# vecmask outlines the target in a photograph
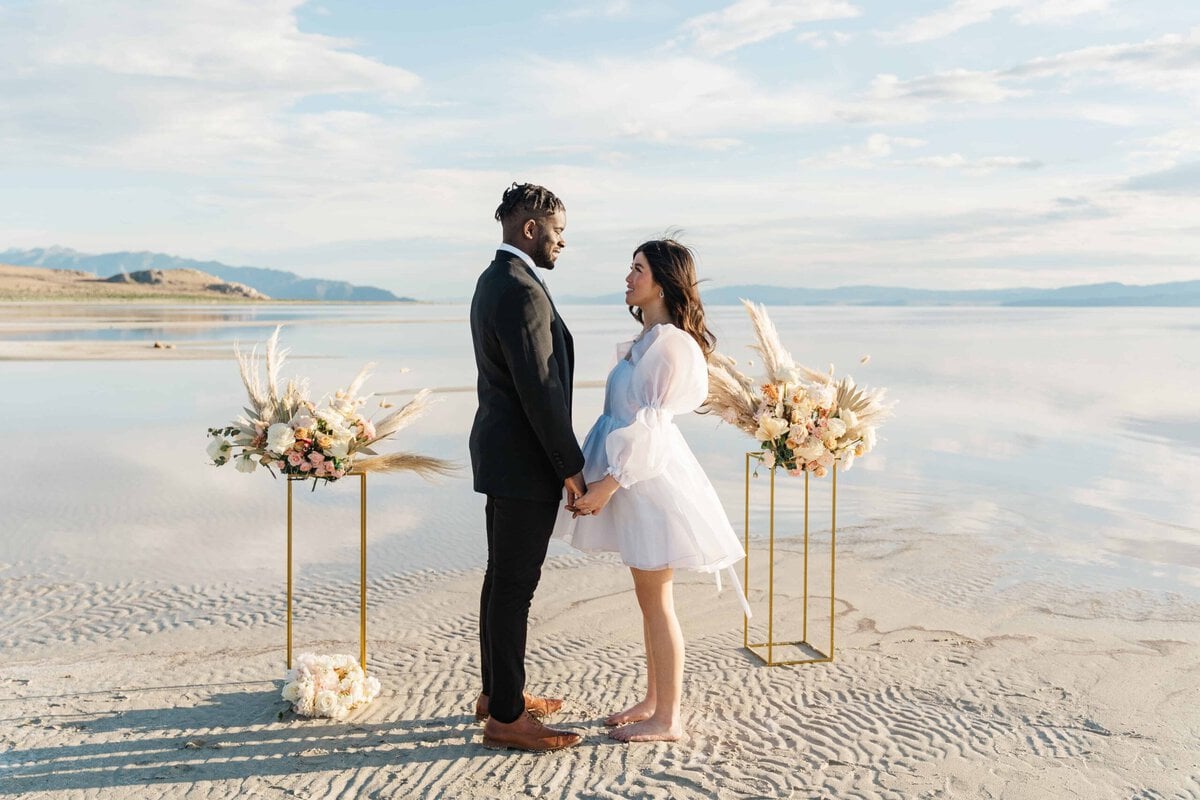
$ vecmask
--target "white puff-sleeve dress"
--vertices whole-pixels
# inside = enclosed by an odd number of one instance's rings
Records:
[[[607,378],[603,413],[589,431],[581,448],[585,457],[584,478],[590,485],[611,473],[621,487],[597,515],[572,518],[571,512],[561,508],[553,535],[586,552],[618,552],[626,565],[645,570],[680,568],[715,573],[719,588],[722,570],[729,577],[748,616],[749,610],[733,565],[746,556],[713,487],[673,420],[675,415],[695,411],[708,397],[707,363],[696,341],[687,333],[671,324],[658,324],[636,341],[618,346],[619,360]]]

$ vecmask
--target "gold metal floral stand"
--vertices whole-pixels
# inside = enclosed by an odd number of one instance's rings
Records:
[[[367,474],[363,472],[349,473],[346,477],[358,476],[359,480],[360,510],[360,626],[359,663],[365,674],[367,670],[366,650],[367,606],[366,570],[367,558]],[[286,666],[291,670],[293,642],[292,630],[293,616],[293,484],[298,481],[308,480],[303,476],[288,476],[287,482],[287,576],[286,635],[287,639]]]
[[[808,642],[809,574],[809,554],[810,542],[809,519],[809,491],[810,473],[804,472],[803,553],[803,606],[801,639],[789,641],[776,641],[774,623],[775,601],[775,477],[778,466],[770,467],[769,533],[767,599],[768,604],[766,641],[750,642],[750,621],[744,618],[743,647],[768,666],[824,663],[833,662],[834,656],[835,586],[837,502],[837,466],[835,462],[832,471],[829,594],[829,642],[827,652],[823,652]],[[745,463],[745,544],[747,556],[744,568],[744,584],[748,597],[751,586],[750,573],[750,497],[751,459],[761,459],[763,452],[748,452]],[[776,658],[776,650],[781,648],[798,649],[812,655],[793,659]]]

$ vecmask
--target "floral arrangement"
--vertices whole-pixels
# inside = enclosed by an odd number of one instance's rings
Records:
[[[373,447],[411,423],[428,407],[430,390],[421,390],[409,403],[374,422],[363,413],[370,395],[358,395],[374,364],[365,365],[347,387],[316,403],[308,398],[308,381],[289,380],[281,389],[279,376],[288,352],[278,347],[280,328],[276,328],[265,347],[266,381],[261,379],[257,347],[248,355],[234,349],[249,400],[243,414],[224,427],[207,429],[210,440],[206,451],[217,467],[232,461],[238,471],[252,473],[261,465],[271,472],[308,479],[334,481],[353,470],[360,472],[408,470],[427,476],[450,473],[454,466],[440,459],[401,452],[380,456]]]
[[[784,348],[764,306],[742,300],[752,319],[758,343],[754,348],[762,356],[766,381],[760,384],[738,371],[735,360],[715,351],[709,361],[710,394],[705,406],[730,424],[752,436],[762,446],[761,460],[766,467],[780,466],[794,476],[806,471],[823,478],[837,462],[847,471],[857,458],[869,453],[876,444],[877,426],[891,414],[891,405],[884,403],[886,390],[858,387],[851,376],[835,379],[832,366],[827,374],[796,364],[789,352]]]
[[[367,677],[355,658],[349,655],[317,655],[305,653],[298,657],[295,668],[288,671],[285,684],[282,690],[282,698],[291,703],[294,711],[302,716],[331,718],[337,720],[345,719],[352,710],[370,703],[380,692],[380,683],[375,677]]]

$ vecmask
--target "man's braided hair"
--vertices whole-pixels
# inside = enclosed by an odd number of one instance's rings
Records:
[[[502,200],[495,213],[495,219],[503,223],[507,220],[519,216],[523,219],[543,219],[565,208],[562,202],[554,193],[542,186],[526,183],[519,184],[514,182],[504,193]]]

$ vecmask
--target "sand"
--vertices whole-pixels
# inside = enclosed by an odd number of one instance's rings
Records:
[[[834,664],[767,668],[743,651],[740,616],[733,598],[697,575],[682,575],[677,600],[688,643],[683,742],[626,746],[606,739],[603,716],[635,700],[641,688],[639,622],[625,570],[607,558],[558,558],[549,564],[534,604],[529,663],[531,689],[567,699],[555,721],[586,736],[579,748],[547,756],[485,750],[469,708],[477,690],[474,609],[481,573],[467,570],[371,580],[368,665],[385,685],[381,697],[344,723],[296,718],[279,698],[284,656],[282,587],[188,586],[132,581],[106,585],[27,579],[6,581],[0,717],[0,794],[42,797],[659,797],[1112,798],[1191,797],[1200,793],[1197,740],[1200,729],[1200,608],[1133,596],[1074,596],[1064,590],[1016,585],[1001,593],[962,591],[947,569],[970,560],[972,543],[850,529],[842,534]],[[302,591],[296,625],[298,649],[356,653],[356,590],[352,573]],[[798,623],[795,586],[776,597],[779,628]],[[794,541],[779,556],[778,575],[797,577],[801,557]],[[827,631],[826,600],[814,603],[812,630]],[[761,578],[750,599],[765,614]]]

